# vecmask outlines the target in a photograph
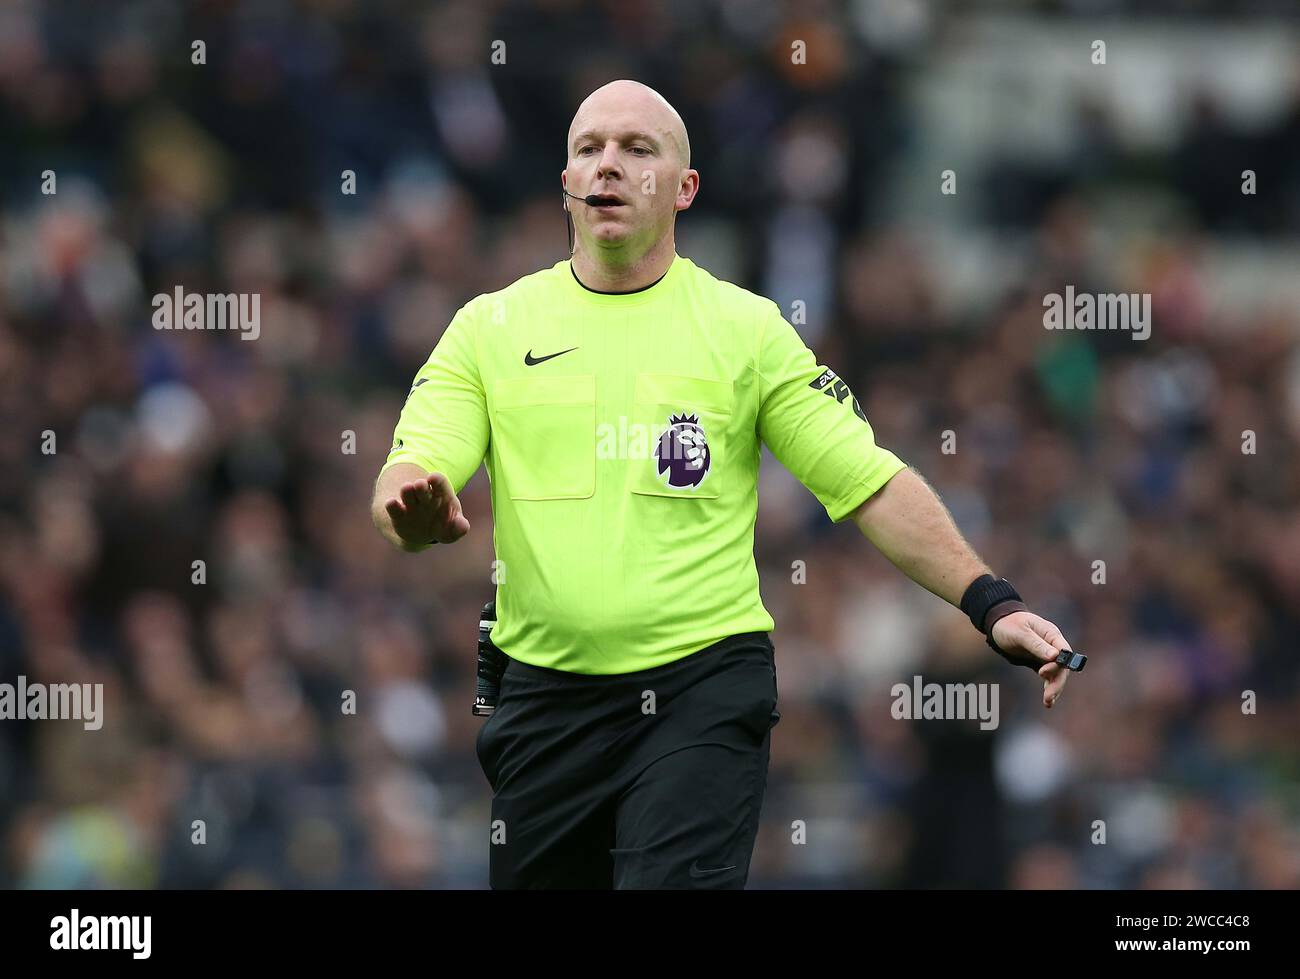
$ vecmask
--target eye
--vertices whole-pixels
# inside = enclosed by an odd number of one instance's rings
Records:
[[[635,154],[640,155],[648,155],[650,152],[648,148],[641,146],[633,146],[630,151]]]
[[[586,154],[590,150],[594,150],[595,146],[587,145],[586,146],[580,147],[578,151],[579,156]]]

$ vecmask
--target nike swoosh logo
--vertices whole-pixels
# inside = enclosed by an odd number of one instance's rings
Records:
[[[736,865],[724,867],[703,869],[698,867],[698,860],[693,862],[689,869],[689,873],[692,878],[700,878],[709,876],[736,869]]]
[[[527,366],[533,366],[554,358],[579,348],[575,347],[552,354],[536,358],[532,357],[531,348],[525,356],[524,361]]]

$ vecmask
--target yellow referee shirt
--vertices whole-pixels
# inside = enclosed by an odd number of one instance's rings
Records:
[[[773,630],[774,621],[762,603],[753,551],[761,443],[815,494],[833,521],[839,522],[906,465],[876,442],[866,416],[844,382],[822,365],[771,301],[713,276],[676,254],[664,278],[643,290],[621,294],[598,293],[581,286],[566,260],[471,301],[458,311],[419,372],[399,419],[385,468],[403,461],[446,474],[457,493],[485,461],[490,481],[498,573],[496,646],[528,664],[585,674],[615,674],[661,666],[735,633]]]

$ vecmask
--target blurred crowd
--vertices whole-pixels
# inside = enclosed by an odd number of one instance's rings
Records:
[[[909,581],[768,457],[762,470],[756,552],[776,642],[781,714],[750,887],[1072,887],[1298,888],[1300,883],[1300,317],[1294,307],[1217,303],[1207,254],[1219,234],[1246,235],[1273,248],[1300,222],[1300,97],[1265,129],[1238,134],[1231,112],[1204,101],[1173,145],[1137,160],[1112,146],[1106,160],[999,189],[1019,243],[994,303],[957,310],[940,296],[948,270],[889,208],[890,178],[910,144],[909,76],[943,53],[937,25],[907,21],[914,4],[504,2],[5,3],[0,18],[0,682],[103,683],[106,723],[0,720],[0,885],[11,887],[485,887],[489,790],[474,756],[473,679],[478,610],[492,596],[489,486],[482,470],[461,494],[474,531],[443,554],[400,555],[370,525],[369,496],[410,382],[459,304],[566,256],[558,186],[566,126],[583,96],[612,77],[634,77],[658,88],[685,117],[703,187],[679,223],[678,251],[719,275],[809,312],[799,329],[858,396],[880,440],[933,483],[980,554],[1092,659],[1049,714],[1034,677],[997,659],[962,615]],[[1042,297],[1065,287],[1152,294],[1153,336],[1045,331]],[[261,335],[152,329],[150,298],[175,288],[261,295]],[[999,683],[1001,723],[894,720],[891,687],[913,679]],[[1114,178],[1176,195],[1189,219],[1110,247],[1091,205]],[[1261,145],[1272,169],[1263,204],[1236,196],[1242,164]],[[817,56],[793,65],[790,39],[804,39]]]

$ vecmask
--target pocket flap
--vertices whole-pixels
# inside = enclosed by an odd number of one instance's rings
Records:
[[[732,384],[728,382],[682,375],[643,373],[636,376],[635,401],[644,404],[679,404],[683,407],[697,407],[722,415],[730,414],[734,394]]]

